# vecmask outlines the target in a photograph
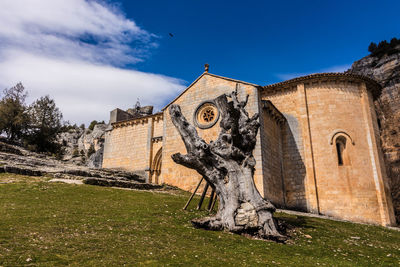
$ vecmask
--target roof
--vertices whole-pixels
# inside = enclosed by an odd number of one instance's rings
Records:
[[[366,83],[367,87],[372,93],[374,98],[378,98],[382,90],[382,86],[376,81],[366,76],[361,75],[352,73],[317,73],[295,78],[288,80],[268,85],[262,87],[266,90],[278,87],[284,87],[311,80],[334,80],[332,79],[339,80],[350,80],[363,81]]]
[[[261,87],[258,85],[254,84],[238,80],[221,76],[209,73],[210,72],[205,72],[202,74],[193,82],[183,91],[175,98],[163,108],[162,107],[162,111],[163,111],[178,99],[187,91],[199,80],[204,76],[206,75],[226,80],[244,84],[251,85],[257,87]]]
[[[311,80],[319,79],[326,80],[334,79],[345,80],[354,79],[352,80],[362,81],[366,82],[368,89],[372,92],[374,99],[378,98],[381,92],[382,88],[380,84],[376,81],[366,76],[350,73],[317,73],[299,77],[292,79],[268,85],[262,86],[255,84],[221,76],[213,74],[206,72],[204,72],[193,82],[184,90],[161,110],[162,112],[169,107],[173,103],[178,99],[187,91],[198,81],[204,76],[207,75],[217,78],[240,83],[254,86],[260,88],[266,89],[270,89],[278,87],[284,87]]]

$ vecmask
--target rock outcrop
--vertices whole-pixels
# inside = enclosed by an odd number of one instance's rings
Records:
[[[105,124],[96,124],[92,130],[88,129],[82,129],[77,127],[69,129],[68,131],[64,132],[59,135],[58,141],[62,146],[63,152],[62,160],[79,165],[85,165],[92,168],[101,168],[102,166],[103,149],[104,141],[104,135],[106,130],[109,125]]]
[[[58,143],[62,145],[63,153],[62,160],[74,164],[87,166],[91,168],[102,168],[104,145],[104,134],[111,127],[111,123],[130,119],[138,118],[150,115],[153,113],[153,106],[146,106],[142,107],[137,102],[136,106],[125,111],[118,108],[110,112],[110,124],[99,123],[94,126],[93,130],[76,127],[72,127],[67,131],[60,134],[58,138]]]
[[[5,172],[31,176],[49,176],[55,178],[78,180],[83,180],[83,183],[95,185],[121,187],[139,189],[159,189],[163,186],[145,183],[145,179],[141,173],[129,172],[120,170],[106,169],[95,169],[84,166],[78,166],[74,164],[61,161],[49,156],[28,151],[18,146],[5,143],[0,140],[0,173]]]
[[[382,85],[383,89],[381,96],[375,103],[379,122],[381,129],[380,135],[384,154],[387,172],[390,180],[392,194],[397,220],[400,224],[400,45],[395,48],[399,52],[390,54],[382,54],[378,56],[367,56],[353,63],[352,67],[348,72],[364,75],[374,79]]]

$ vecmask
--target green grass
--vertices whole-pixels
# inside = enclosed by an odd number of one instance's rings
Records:
[[[182,208],[189,194],[178,191],[173,194],[124,190],[84,185],[72,185],[57,183],[49,183],[42,179],[5,174],[0,174],[0,182],[9,181],[11,177],[12,183],[0,183],[0,266],[57,266],[61,265],[84,266],[182,265],[187,266],[201,265],[212,266],[256,266],[260,265],[305,266],[398,266],[400,262],[400,232],[376,226],[370,226],[283,214],[283,212],[275,215],[296,228],[290,232],[292,237],[287,245],[252,239],[224,232],[217,232],[194,229],[189,222],[193,218],[204,216],[207,212],[191,209],[183,212]]]

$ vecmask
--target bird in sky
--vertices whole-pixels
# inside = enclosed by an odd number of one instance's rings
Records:
[[[169,33],[170,38],[171,37],[175,37],[174,36],[172,33]]]

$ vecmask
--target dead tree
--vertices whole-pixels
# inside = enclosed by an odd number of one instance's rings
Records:
[[[195,170],[206,179],[215,190],[219,197],[219,209],[215,216],[192,220],[193,226],[214,230],[226,230],[237,233],[246,233],[263,238],[283,241],[287,238],[277,231],[277,225],[273,215],[275,208],[270,201],[263,199],[255,186],[253,179],[256,161],[253,155],[253,150],[256,144],[256,138],[259,127],[258,113],[250,118],[245,108],[248,98],[244,101],[238,101],[237,90],[228,95],[224,94],[218,97],[214,101],[221,114],[220,126],[221,130],[217,140],[207,143],[199,136],[195,127],[188,123],[182,113],[179,105],[171,105],[169,111],[173,123],[179,132],[186,147],[187,154],[183,155],[179,153],[172,155],[174,162]]]

